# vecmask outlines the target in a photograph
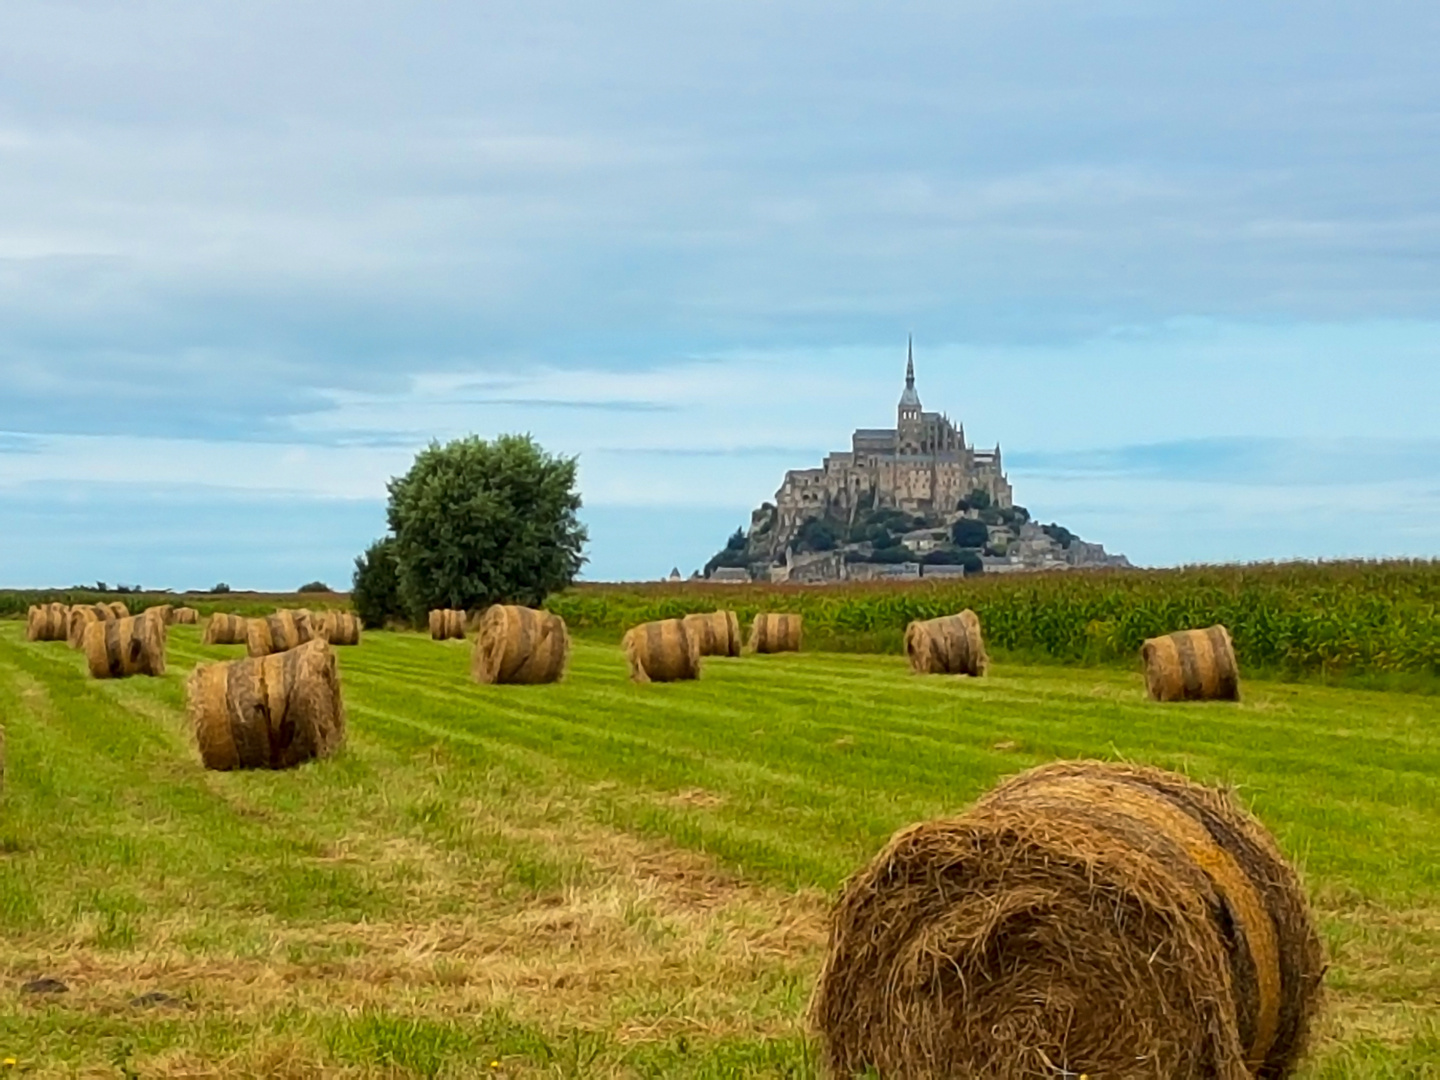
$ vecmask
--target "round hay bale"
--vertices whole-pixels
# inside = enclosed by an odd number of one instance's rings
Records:
[[[39,605],[32,605],[27,609],[26,640],[34,642],[67,641],[69,626],[69,606],[56,602]]]
[[[187,714],[205,768],[216,770],[255,768],[284,769],[312,759],[330,757],[344,744],[346,721],[335,656],[328,643],[317,639],[285,652],[261,657],[197,665],[187,681]]]
[[[1324,956],[1301,884],[1264,827],[1227,794],[1160,770],[1092,762],[1059,762],[1010,778],[958,818],[921,823],[898,832],[874,860],[847,882],[831,918],[830,946],[811,1009],[832,1075],[850,1077],[872,1068],[886,1078],[957,1076],[1135,1076],[1230,1080],[1285,1077],[1300,1058],[1319,999]]]
[[[173,606],[169,605],[156,605],[147,608],[141,613],[145,616],[158,619],[167,627],[173,623]]]
[[[248,640],[248,619],[240,615],[221,613],[215,613],[209,619],[201,639],[203,644],[212,645],[246,644]]]
[[[798,614],[761,613],[756,615],[751,629],[747,647],[754,653],[772,653],[800,651],[802,642],[802,616]]]
[[[126,605],[118,600],[104,605],[111,613],[115,619],[124,619],[130,617],[130,613]]]
[[[199,619],[199,612],[195,609],[188,607],[181,607],[174,610],[171,617],[173,625],[198,625]]]
[[[700,613],[685,615],[684,621],[691,634],[697,638],[701,656],[714,656],[737,657],[741,655],[742,639],[738,617],[734,611],[718,610],[710,613]]]
[[[927,620],[912,621],[906,628],[904,646],[913,672],[919,674],[948,674],[978,677],[985,675],[988,668],[988,657],[985,651],[979,618],[972,610],[966,609],[959,614]]]
[[[312,623],[315,628],[315,636],[322,638],[334,646],[358,646],[361,641],[362,626],[360,618],[352,613],[332,610],[328,610],[312,616]]]
[[[101,621],[114,621],[122,617],[129,617],[118,614],[112,605],[104,603],[95,603],[92,607]]]
[[[315,635],[309,612],[303,609],[284,609],[267,616],[247,620],[245,640],[248,656],[258,657],[291,650],[314,639]]]
[[[569,659],[570,641],[565,621],[553,613],[521,606],[496,604],[487,609],[480,620],[472,660],[472,676],[476,682],[484,684],[536,684],[557,682],[563,678]]]
[[[458,609],[437,609],[429,612],[428,618],[430,634],[433,640],[465,639],[467,635],[466,628],[466,612]]]
[[[76,605],[70,609],[66,640],[70,647],[77,650],[83,647],[84,630],[92,623],[104,621],[94,606],[88,605]]]
[[[698,639],[690,634],[683,620],[678,618],[643,623],[628,630],[621,641],[628,660],[631,680],[638,683],[663,682],[696,679],[700,677],[701,660]]]
[[[140,616],[102,622],[98,620],[87,625],[84,631],[83,646],[90,675],[96,679],[122,678],[135,675],[164,676],[166,668],[166,627],[156,618]]]
[[[1145,668],[1147,692],[1152,700],[1162,702],[1189,700],[1215,700],[1238,701],[1240,697],[1238,666],[1235,651],[1227,628],[1218,624],[1205,629],[1182,631],[1144,641],[1141,652]]]

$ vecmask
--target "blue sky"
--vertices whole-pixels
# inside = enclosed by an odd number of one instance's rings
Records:
[[[312,578],[346,582],[352,556],[384,528],[384,485],[431,438],[530,430],[551,450],[579,455],[593,578],[641,578],[698,566],[792,468],[892,419],[912,330],[922,398],[987,446],[1001,442],[1019,502],[1141,562],[1440,554],[1440,8],[1425,3],[846,3],[122,4],[9,2],[0,13],[0,584],[63,584],[100,578],[164,586],[292,587]]]

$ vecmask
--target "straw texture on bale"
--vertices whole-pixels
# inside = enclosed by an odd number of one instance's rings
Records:
[[[205,768],[216,770],[256,768],[281,769],[334,754],[344,743],[345,715],[334,653],[326,642],[317,639],[294,649],[269,656],[197,665],[187,683],[187,714]]]
[[[750,632],[748,647],[754,653],[772,653],[800,651],[802,642],[802,616],[798,614],[761,613],[756,615]]]
[[[312,615],[312,621],[316,636],[322,638],[334,646],[359,646],[361,639],[362,624],[359,616],[349,612],[329,610]]]
[[[181,607],[175,609],[172,613],[172,623],[175,625],[197,625],[199,621],[199,612],[195,609],[188,607]]]
[[[988,665],[979,618],[972,610],[966,609],[958,614],[927,620],[912,621],[907,627],[904,638],[905,649],[912,671],[918,674],[948,674],[980,677],[986,673]]]
[[[466,612],[458,609],[437,609],[429,612],[428,618],[430,634],[433,640],[465,639],[467,635],[466,630]]]
[[[719,610],[711,613],[685,615],[684,621],[691,634],[697,638],[701,656],[714,656],[737,657],[741,655],[742,639],[738,616],[734,611]]]
[[[123,602],[117,601],[106,603],[104,606],[108,608],[114,618],[119,619],[130,618],[130,613],[126,605]]]
[[[33,642],[67,641],[69,631],[69,607],[60,603],[49,603],[42,605],[33,605],[28,608],[26,628],[26,640]]]
[[[128,615],[122,615],[116,611],[113,605],[105,603],[97,603],[92,606],[94,610],[101,621],[113,621],[123,617],[128,617]]]
[[[476,682],[484,684],[536,684],[557,682],[563,678],[568,663],[570,643],[567,627],[562,618],[549,612],[521,606],[496,604],[487,609],[480,619],[472,661],[472,675]]]
[[[1215,700],[1238,701],[1240,697],[1238,664],[1229,632],[1223,625],[1214,625],[1205,629],[1182,631],[1144,641],[1141,652],[1145,668],[1147,691],[1152,700],[1163,702],[1190,700]]]
[[[643,623],[628,630],[622,640],[622,647],[628,660],[631,680],[638,683],[663,682],[696,679],[700,678],[701,660],[698,641],[688,630],[684,621],[678,618]]]
[[[160,620],[143,616],[89,623],[84,630],[83,646],[90,675],[98,679],[121,678],[137,675],[164,676],[166,668],[166,628]]]
[[[164,626],[170,626],[173,622],[173,616],[174,610],[171,605],[156,605],[145,609],[142,613],[145,617],[155,618],[160,620]]]
[[[83,647],[83,638],[86,627],[92,623],[104,621],[94,606],[90,605],[78,605],[71,608],[68,619],[67,636],[67,641],[71,648],[78,650]]]
[[[258,657],[288,651],[312,640],[315,636],[309,611],[301,609],[276,611],[269,616],[248,619],[246,630],[247,654],[252,657]]]
[[[1227,794],[1160,770],[1092,762],[1058,762],[1007,780],[958,818],[922,823],[898,832],[875,859],[847,882],[832,917],[829,950],[811,1008],[831,1073],[848,1078],[872,1068],[885,1078],[1080,1076],[1242,1080],[1287,1077],[1302,1053],[1319,1001],[1324,956],[1300,881],[1264,827]]]
[[[248,618],[239,615],[222,613],[217,613],[210,616],[202,637],[202,643],[209,645],[217,645],[246,644],[248,640]]]

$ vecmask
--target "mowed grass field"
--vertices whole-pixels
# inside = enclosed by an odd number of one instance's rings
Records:
[[[469,645],[407,634],[367,633],[363,647],[338,650],[350,723],[349,747],[340,758],[286,773],[209,774],[200,768],[184,724],[184,676],[198,659],[237,657],[241,649],[200,646],[198,628],[171,628],[168,677],[96,683],[64,644],[25,644],[22,623],[0,623],[0,720],[6,731],[6,779],[0,799],[0,1061],[26,1074],[130,1077],[341,1076],[816,1076],[803,1013],[823,953],[825,909],[838,884],[902,824],[957,811],[1001,776],[1056,757],[1126,758],[1237,786],[1303,869],[1330,948],[1329,1008],[1305,1077],[1440,1077],[1440,714],[1435,697],[1250,681],[1243,704],[1158,706],[1145,702],[1139,672],[1003,665],[984,681],[912,677],[900,657],[826,654],[707,660],[700,683],[633,687],[617,646],[577,640],[568,681],[549,687],[479,687],[468,680]],[[22,984],[46,976],[66,984],[64,994],[21,993]]]

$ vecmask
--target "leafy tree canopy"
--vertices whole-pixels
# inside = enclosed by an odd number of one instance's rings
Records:
[[[407,475],[390,480],[388,518],[394,538],[401,601],[416,620],[433,608],[474,609],[500,601],[539,605],[550,592],[568,587],[585,560],[581,552],[588,535],[576,517],[582,502],[576,489],[576,459],[548,455],[530,436],[506,435],[489,441],[473,436],[441,445],[435,442],[419,454]]]
[[[352,586],[351,601],[364,626],[369,629],[383,628],[390,618],[401,618],[406,614],[399,593],[399,570],[396,558],[396,543],[394,537],[387,537],[373,542],[364,553],[356,558]]]
[[[961,518],[954,523],[951,530],[952,539],[956,546],[968,548],[979,548],[989,541],[989,531],[987,525],[982,521],[969,518]]]

